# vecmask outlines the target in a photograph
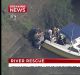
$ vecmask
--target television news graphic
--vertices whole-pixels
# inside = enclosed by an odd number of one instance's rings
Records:
[[[15,5],[8,5],[8,12],[11,13],[25,13],[29,10],[28,9],[26,4],[19,4]]]
[[[79,67],[80,67],[80,59],[67,59],[61,58],[57,59],[59,58],[54,59],[50,58],[9,58],[8,62],[8,66],[11,67],[54,67],[52,66],[57,67],[64,67],[62,66],[67,67],[69,66],[70,67],[76,67],[74,66]]]

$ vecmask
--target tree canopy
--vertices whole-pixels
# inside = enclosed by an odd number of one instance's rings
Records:
[[[71,3],[71,0],[50,0],[49,4],[44,5],[42,12],[42,19],[44,23],[46,28],[48,28],[52,26],[56,26],[54,25],[61,27],[68,23],[72,22],[73,20],[74,15],[73,15]]]

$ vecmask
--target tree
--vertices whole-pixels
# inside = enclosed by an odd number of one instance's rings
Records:
[[[72,11],[71,0],[50,0],[49,4],[44,5],[42,12],[42,19],[44,23],[46,28],[52,27],[53,26],[57,26],[61,27],[67,24],[68,23],[72,22],[74,18],[73,12]]]

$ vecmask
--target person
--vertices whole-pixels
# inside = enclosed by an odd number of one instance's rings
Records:
[[[61,45],[65,45],[66,43],[66,39],[65,35],[61,34],[60,33],[59,39],[58,37],[57,43]]]
[[[37,32],[37,28],[33,28],[29,31],[28,35],[28,39],[31,43],[34,48],[35,46],[35,40],[34,42],[35,37],[34,36]]]
[[[49,29],[48,31],[50,39],[52,39],[52,29]]]
[[[56,33],[56,41],[57,41],[60,35],[60,30],[61,29],[57,28]]]
[[[44,40],[44,33],[39,29],[37,33],[35,35],[35,44],[36,48],[40,49],[41,47],[41,45]]]
[[[51,41],[52,33],[52,31],[50,30],[46,30],[44,36],[44,42],[47,38],[47,40]]]
[[[58,27],[54,27],[53,30],[53,37],[54,37],[56,41],[55,41],[56,43],[58,39],[60,34],[60,29]]]
[[[57,29],[55,26],[53,29],[53,33],[54,37],[56,37]]]

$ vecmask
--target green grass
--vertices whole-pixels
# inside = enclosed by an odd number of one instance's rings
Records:
[[[9,75],[9,70],[8,63],[8,59],[10,55],[7,51],[3,50],[2,51],[2,55],[1,53],[2,58],[1,62],[2,66],[1,64],[2,70],[2,75]],[[1,18],[2,24],[2,29],[3,33],[5,31],[12,31],[10,29],[11,27],[9,21],[10,23],[9,14],[10,13],[8,13],[3,14],[2,12],[2,20]],[[19,22],[21,23],[19,24],[23,26],[19,27],[19,28],[23,29],[21,28],[24,27],[28,29],[29,30],[30,30],[32,26],[32,22],[30,20],[26,20],[26,18],[22,19],[21,18]],[[5,9],[7,10],[8,6],[8,4],[12,3],[14,0],[13,1],[11,0],[2,0],[2,10],[6,10]],[[16,25],[17,25],[17,24],[16,23]]]
[[[1,63],[2,63],[2,75],[9,75],[9,68],[8,68],[8,58],[9,58],[10,54],[7,53],[5,50],[2,50],[2,62]],[[25,27],[29,31],[32,28],[32,23],[31,20],[21,19],[21,20],[19,20],[19,25],[18,26],[21,26],[21,27],[19,27],[19,29],[22,29],[22,27]],[[2,16],[2,26],[3,26],[3,30],[5,30],[5,31],[10,31],[10,25],[9,22],[10,20],[8,20],[8,18],[7,18],[8,16],[7,15],[4,16],[4,15]],[[17,24],[16,25],[17,25]],[[22,26],[21,25],[22,25]]]
[[[28,30],[29,31],[32,27],[32,22],[29,20],[22,22],[22,25],[25,26]]]
[[[7,9],[5,8],[9,6],[7,5],[13,2],[14,1],[10,0],[4,0],[0,1],[2,2],[2,9]]]

